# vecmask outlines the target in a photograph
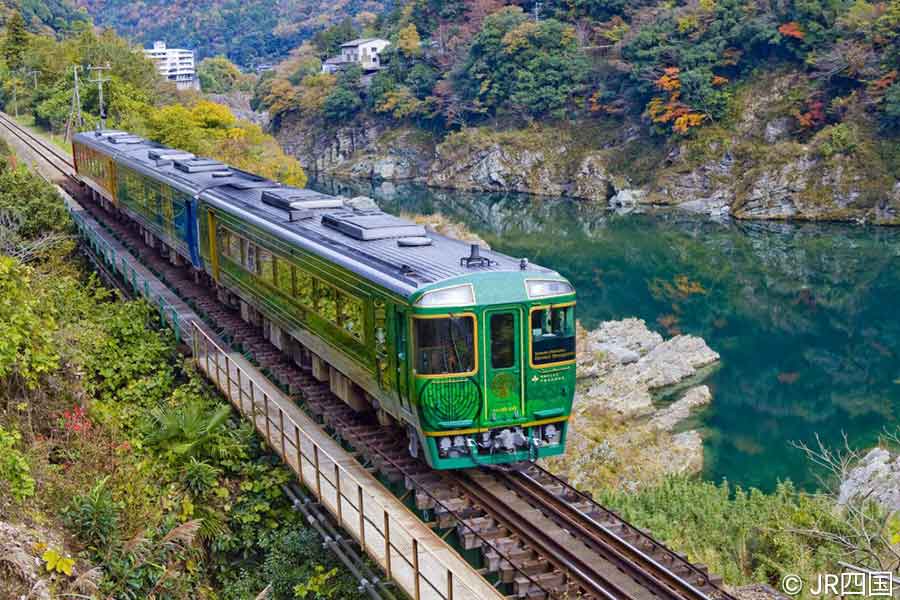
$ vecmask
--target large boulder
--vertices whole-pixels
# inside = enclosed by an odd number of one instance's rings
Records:
[[[876,447],[869,451],[850,472],[846,475],[839,488],[838,503],[844,505],[856,500],[865,499],[874,501],[891,511],[900,511],[900,456],[896,457],[892,456],[890,452],[884,448]]]

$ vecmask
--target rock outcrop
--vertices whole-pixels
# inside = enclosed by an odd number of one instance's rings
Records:
[[[295,155],[308,171],[351,178],[396,181],[409,180],[443,188],[476,191],[506,191],[583,199],[624,213],[654,206],[674,207],[719,218],[864,221],[900,225],[900,186],[897,175],[871,143],[876,125],[866,113],[849,115],[837,130],[828,125],[815,132],[799,125],[796,107],[785,100],[806,81],[800,74],[775,72],[762,75],[745,85],[735,98],[735,121],[726,125],[708,124],[684,138],[676,136],[661,144],[643,124],[624,118],[620,122],[587,120],[565,125],[534,125],[518,129],[469,127],[437,139],[427,131],[368,118],[338,127],[289,115],[276,124],[277,136],[287,151]],[[846,141],[834,144],[832,138]]]
[[[579,355],[579,375],[582,379],[582,392],[577,399],[579,410],[599,407],[626,417],[646,414],[653,411],[652,391],[681,382],[696,375],[698,370],[717,361],[720,355],[710,349],[702,339],[688,335],[680,335],[665,341],[660,334],[650,331],[643,320],[631,318],[620,321],[603,323],[599,329],[586,333],[581,341],[583,350]]]
[[[703,441],[697,430],[680,431],[682,424],[691,414],[711,402],[711,392],[706,385],[691,385],[720,357],[698,337],[681,335],[665,340],[659,333],[649,330],[644,321],[638,319],[604,322],[596,331],[580,332],[578,346],[578,381],[567,455],[552,462],[554,468],[586,487],[609,485],[631,489],[656,481],[665,475],[674,473],[695,474],[703,469]],[[689,387],[675,402],[662,406],[654,398],[659,390],[671,390],[675,384]]]
[[[876,502],[891,511],[900,511],[900,456],[892,456],[890,452],[884,448],[876,447],[869,451],[846,476],[840,485],[838,496],[838,503],[844,505],[856,499],[868,499]]]

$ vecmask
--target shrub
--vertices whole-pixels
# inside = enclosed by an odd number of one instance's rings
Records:
[[[0,426],[0,481],[5,483],[13,497],[20,501],[35,494],[35,481],[31,476],[30,467],[24,455],[14,447],[21,441],[21,434],[17,431],[8,432]]]
[[[782,573],[798,573],[808,580],[817,573],[824,572],[843,556],[836,545],[806,536],[800,531],[816,529],[840,535],[848,531],[829,499],[796,491],[791,483],[780,483],[771,495],[756,489],[745,490],[739,487],[673,476],[658,485],[632,494],[602,489],[598,501],[615,509],[636,526],[648,529],[668,544],[687,554],[693,562],[703,562],[733,585],[759,581],[777,583]]]
[[[823,157],[828,158],[837,154],[852,154],[857,148],[859,144],[859,140],[857,132],[853,127],[845,123],[840,123],[825,128],[816,135],[814,142],[818,151]]]
[[[115,501],[106,485],[108,476],[99,482],[86,494],[76,496],[64,514],[66,524],[82,543],[99,555],[109,548],[115,540],[119,521],[120,505]]]

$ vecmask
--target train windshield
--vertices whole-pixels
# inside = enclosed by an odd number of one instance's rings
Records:
[[[448,375],[475,372],[475,321],[473,316],[451,316],[430,318],[414,318],[415,348],[415,367],[418,375]]]
[[[575,327],[574,304],[535,308],[531,313],[531,331],[532,335],[531,354],[531,361],[534,366],[544,366],[575,359]]]

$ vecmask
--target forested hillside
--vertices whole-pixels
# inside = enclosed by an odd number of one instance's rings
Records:
[[[867,219],[896,223],[900,206],[898,132],[900,128],[900,1],[832,0],[753,2],[742,0],[705,0],[682,2],[587,0],[505,2],[501,0],[411,0],[385,19],[379,33],[394,42],[381,59],[388,66],[367,82],[351,70],[337,76],[316,73],[316,65],[334,48],[322,43],[302,47],[274,78],[261,82],[256,101],[269,109],[282,140],[312,167],[347,173],[412,177],[436,185],[477,189],[509,189],[608,200],[625,191],[619,201],[676,204],[699,202],[701,210],[767,218]],[[335,26],[336,43],[359,33]],[[398,147],[416,145],[416,150],[403,154]]]
[[[53,32],[64,33],[70,31],[75,24],[87,22],[89,17],[86,11],[77,8],[68,0],[1,0],[0,5],[0,18],[4,24],[14,12],[19,12],[30,31],[48,33]]]
[[[249,66],[283,56],[302,41],[325,27],[349,16],[363,22],[371,21],[389,5],[389,0],[283,0],[276,2],[264,0],[203,0],[196,2],[170,2],[166,0],[72,0],[89,11],[97,24],[111,26],[122,35],[139,43],[149,44],[156,40],[165,40],[172,46],[194,48],[200,58],[223,54],[241,66]]]

